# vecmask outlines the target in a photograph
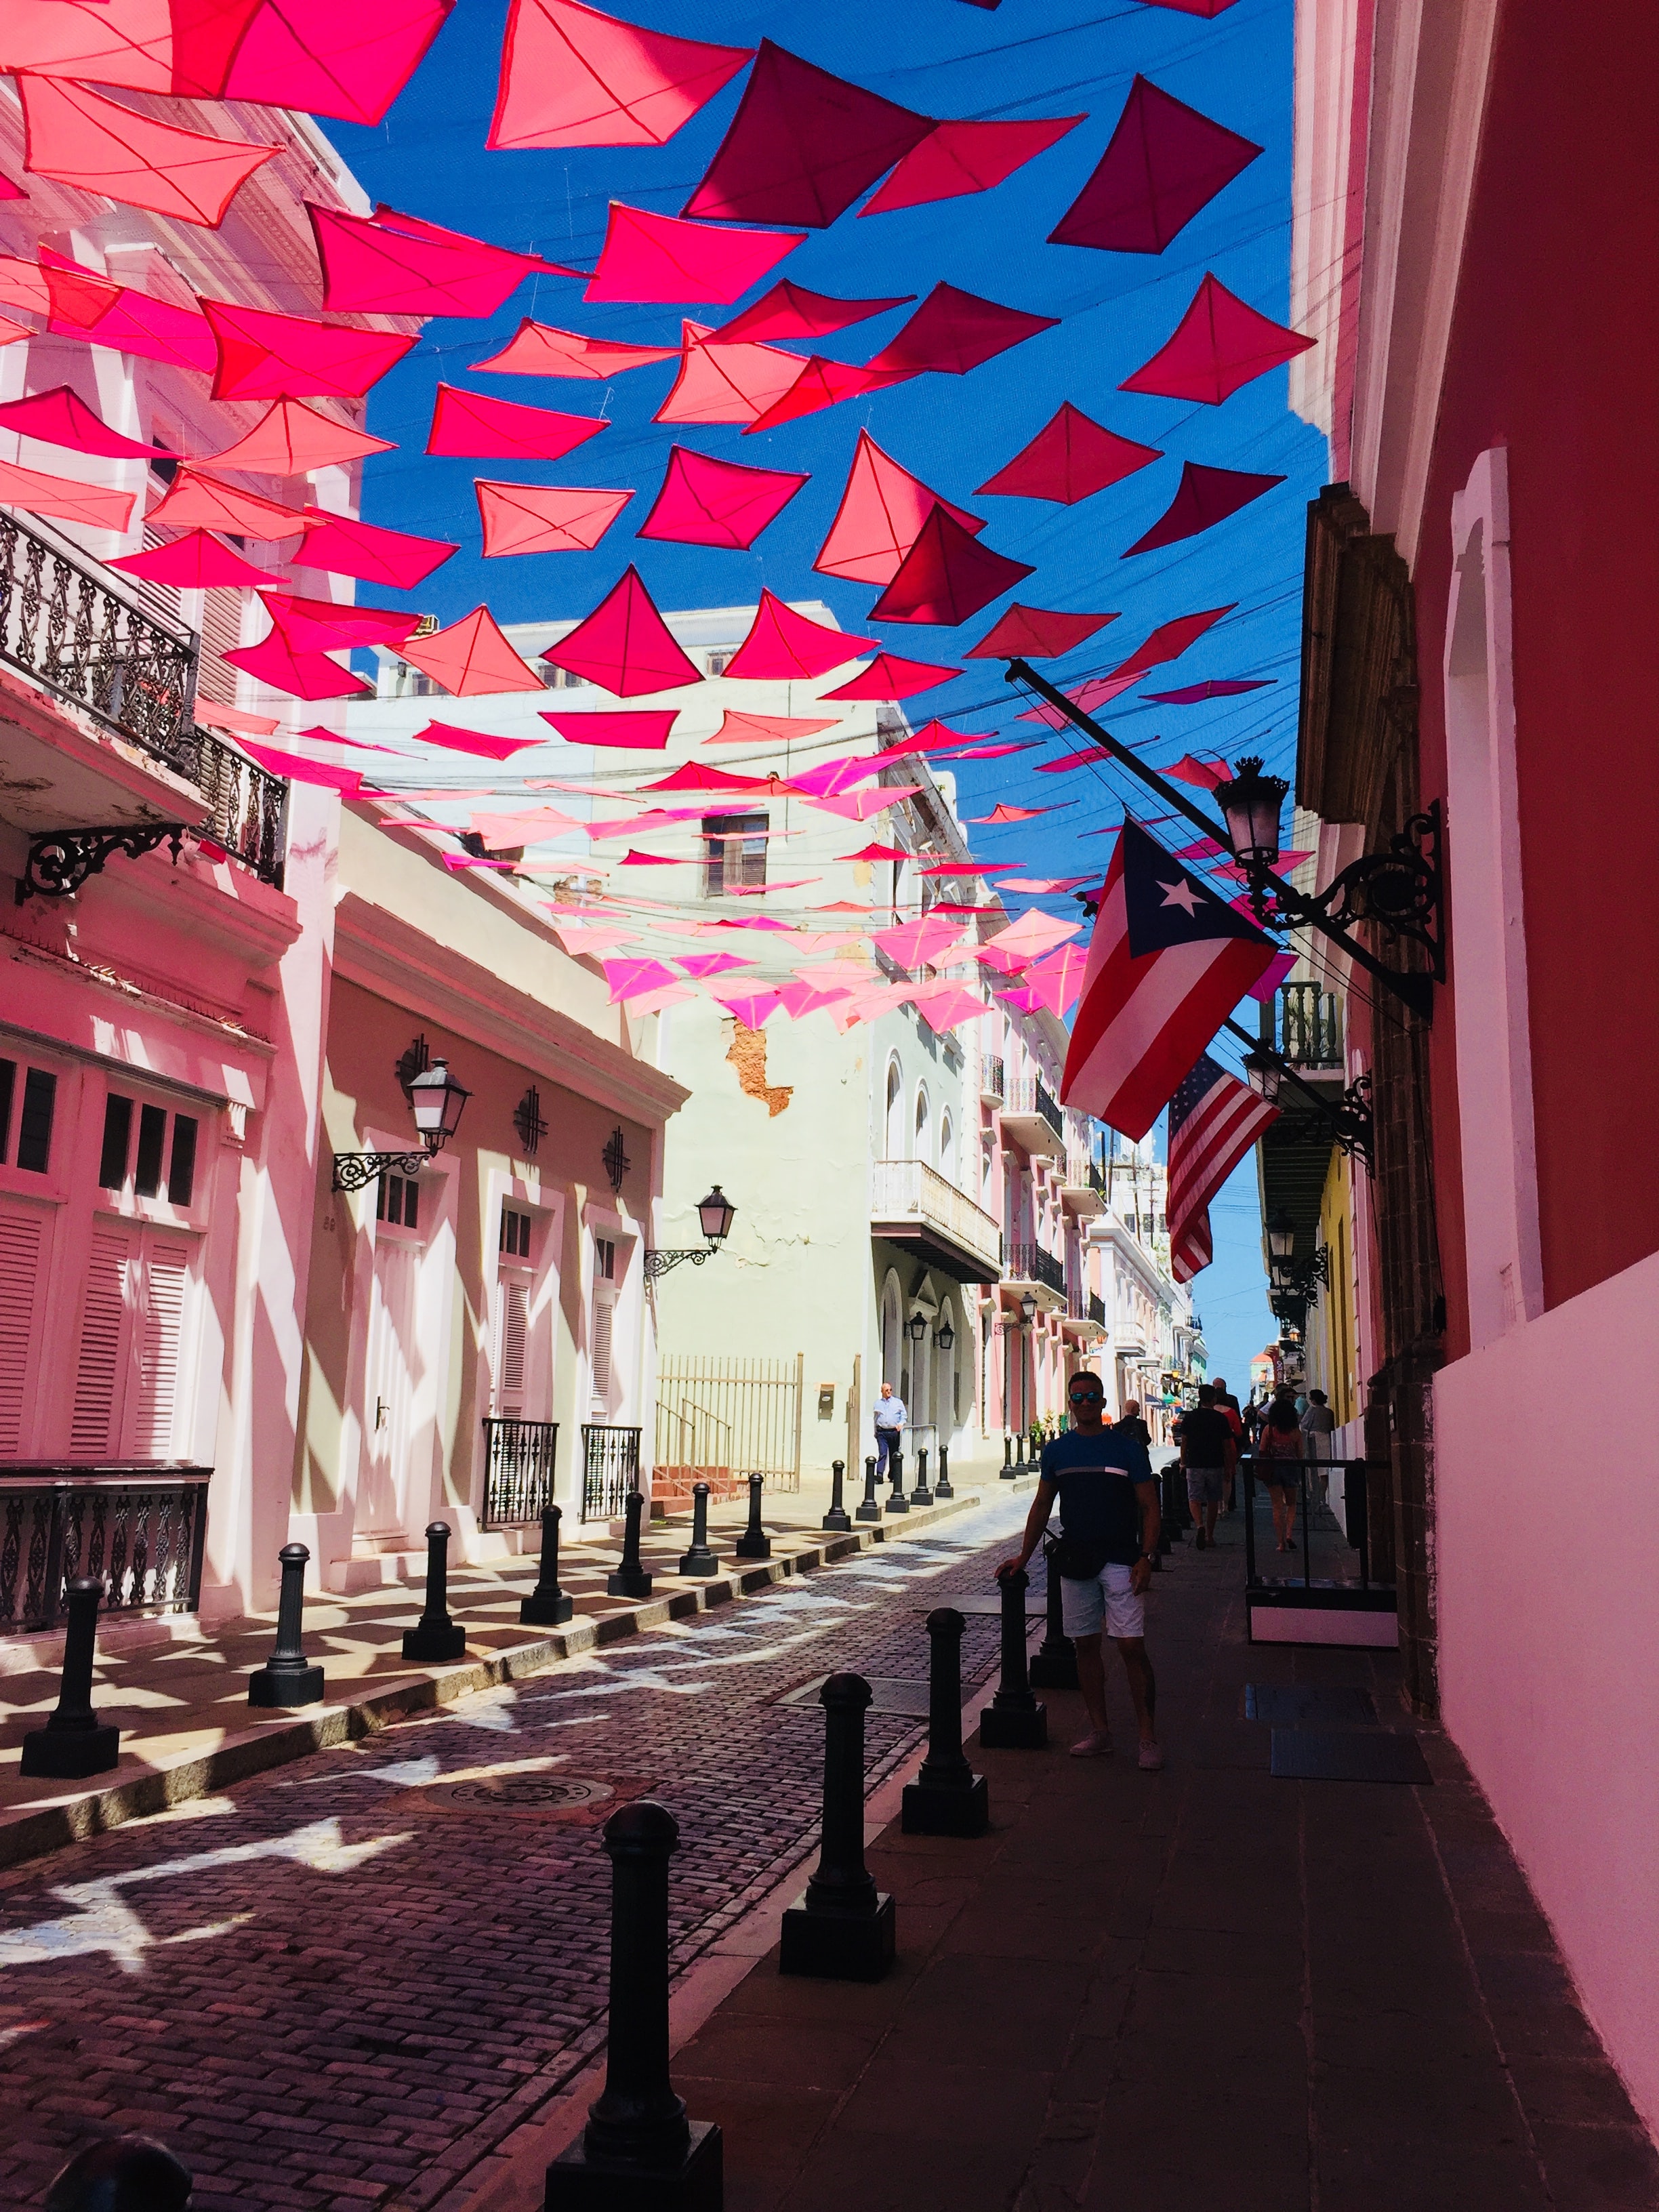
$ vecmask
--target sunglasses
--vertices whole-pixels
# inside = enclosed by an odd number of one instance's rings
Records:
[[[1069,1394],[1070,1402],[1076,1404],[1094,1403],[1097,1404],[1103,1402],[1103,1394],[1098,1391],[1073,1391]]]

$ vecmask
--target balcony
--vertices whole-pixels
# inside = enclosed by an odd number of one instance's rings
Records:
[[[1273,1041],[1283,1059],[1299,1068],[1339,1070],[1344,1066],[1341,1006],[1338,994],[1310,981],[1285,985],[1278,994],[1274,1011],[1276,1034]]]
[[[47,896],[66,895],[103,866],[124,831],[129,854],[155,848],[176,829],[195,832],[268,882],[281,886],[288,786],[193,724],[198,640],[153,619],[89,567],[0,510],[0,807],[31,840],[27,888]],[[46,711],[40,694],[77,710],[78,720]],[[3,681],[9,669],[27,679],[27,694]]]
[[[1037,1296],[1039,1304],[1046,1310],[1064,1310],[1068,1304],[1064,1264],[1058,1257],[1033,1243],[1009,1245],[1003,1278],[1004,1286],[1018,1297],[1030,1289]]]
[[[1086,1344],[1104,1334],[1104,1305],[1097,1294],[1086,1292],[1074,1281],[1067,1288],[1066,1312],[1062,1321],[1062,1328],[1073,1340]]]
[[[981,1088],[980,1094],[981,1103],[994,1107],[1002,1106],[1005,1096],[1005,1064],[1001,1058],[984,1057],[981,1063]]]
[[[96,1576],[104,1584],[100,1613],[190,1612],[198,1604],[204,1559],[210,1469],[181,1462],[131,1462],[71,1468],[47,1462],[0,1462],[0,1633],[51,1629],[62,1619],[64,1583],[75,1577]]]
[[[481,1529],[538,1523],[545,1507],[553,1503],[558,1424],[508,1417],[491,1417],[484,1419],[485,1463],[484,1493],[479,1519]]]
[[[1094,1162],[1086,1157],[1073,1153],[1068,1159],[1060,1192],[1061,1203],[1078,1218],[1091,1218],[1105,1211],[1105,1179]]]
[[[1031,1155],[1065,1160],[1066,1152],[1062,1110],[1038,1077],[1016,1077],[1006,1085],[1001,1121],[1004,1133]]]
[[[962,1283],[995,1284],[1001,1273],[1001,1231],[995,1218],[923,1162],[878,1160],[872,1164],[871,1235],[913,1249],[921,1260]]]

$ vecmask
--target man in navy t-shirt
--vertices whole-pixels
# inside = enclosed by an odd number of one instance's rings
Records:
[[[1098,1376],[1079,1371],[1067,1387],[1073,1427],[1043,1447],[1040,1478],[1018,1553],[1003,1563],[999,1574],[1024,1567],[1036,1548],[1058,1498],[1067,1555],[1062,1558],[1063,1626],[1076,1650],[1079,1685],[1091,1725],[1091,1733],[1071,1747],[1073,1756],[1108,1755],[1113,1748],[1106,1704],[1101,1644],[1103,1626],[1119,1648],[1139,1729],[1139,1765],[1154,1771],[1164,1763],[1154,1731],[1156,1681],[1144,1646],[1145,1594],[1156,1556],[1160,1522],[1158,1491],[1146,1447],[1138,1437],[1103,1422],[1103,1389]]]

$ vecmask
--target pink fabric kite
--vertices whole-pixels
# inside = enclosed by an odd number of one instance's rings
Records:
[[[1206,272],[1181,324],[1164,347],[1119,386],[1120,390],[1220,405],[1237,389],[1313,346],[1316,341],[1282,326],[1253,310]]]
[[[1033,748],[1040,740],[1028,740],[977,744],[970,748],[939,755],[941,762],[979,761],[1007,757]]]
[[[434,720],[415,733],[413,742],[429,744],[446,750],[504,762],[539,740],[535,738],[503,737],[470,730]],[[460,795],[434,793],[428,796]]]
[[[660,422],[751,424],[793,387],[805,366],[802,357],[764,344],[747,343],[726,343],[711,337],[706,326],[688,321],[683,325],[685,342],[681,373],[653,419]]]
[[[771,1014],[777,1011],[782,1001],[777,991],[762,991],[754,993],[725,994],[716,991],[712,995],[742,1026],[751,1030],[758,1030]]]
[[[437,387],[426,452],[434,454],[530,460],[561,459],[609,427],[607,419],[571,415],[472,393],[441,382]]]
[[[1004,659],[1018,656],[1030,659],[1056,658],[1075,647],[1118,617],[1115,612],[1101,615],[1068,613],[1030,608],[1014,602],[981,641],[969,651],[965,658]]]
[[[664,144],[752,58],[752,51],[691,40],[621,21],[571,0],[512,0],[503,47],[499,94],[486,144],[494,149]]]
[[[483,555],[487,558],[542,552],[592,550],[601,539],[634,495],[633,490],[554,487],[474,480],[483,531]]]
[[[875,934],[870,941],[896,965],[907,970],[938,964],[939,955],[959,941],[963,933],[957,921],[930,914],[920,919]]]
[[[1027,963],[1080,933],[1081,924],[1073,921],[1063,921],[1031,908],[993,940],[1004,953],[1022,955]]]
[[[1223,520],[1285,480],[1284,476],[1235,471],[1198,465],[1189,460],[1184,463],[1180,483],[1169,507],[1143,536],[1121,556],[1125,558],[1190,538]]]
[[[342,8],[337,0],[263,0],[235,46],[221,91],[222,97],[298,110],[368,126],[378,125],[420,63],[453,5],[453,0],[375,0],[370,9]],[[222,7],[198,10],[197,36],[212,40],[216,20],[228,11]],[[176,27],[187,12],[174,5],[174,72],[189,46]]]
[[[1091,714],[1097,707],[1104,704],[1130,688],[1135,679],[1135,672],[1115,673],[1091,680],[1066,692],[1067,697],[1085,714]],[[1041,721],[1055,729],[1071,727],[1067,716],[1044,701],[1018,716],[1020,720]]]
[[[935,753],[971,741],[972,733],[951,730],[939,718],[933,718],[919,731],[890,743],[871,757],[875,761],[883,763],[920,754]]]
[[[1046,329],[1057,326],[1060,319],[1035,315],[998,304],[940,282],[890,342],[867,365],[872,369],[901,369],[909,375],[929,372],[960,374]]]
[[[218,360],[211,396],[217,400],[328,396],[361,397],[417,343],[416,334],[386,333],[276,314],[204,299],[201,306],[218,343]]]
[[[679,349],[627,344],[565,331],[526,319],[503,351],[476,364],[473,373],[558,376],[603,381],[629,369],[678,357]]]
[[[969,861],[938,862],[919,867],[918,873],[923,877],[967,878],[990,876],[1005,871],[1016,870],[1024,864],[1015,862]]]
[[[1031,565],[1001,556],[963,529],[942,505],[934,506],[912,548],[871,612],[872,621],[922,623],[953,626],[964,622],[990,601],[1034,572]]]
[[[860,218],[975,193],[993,188],[1087,118],[1081,116],[1027,121],[942,121],[936,124],[860,210]]]
[[[11,462],[0,462],[0,504],[18,507],[29,513],[46,518],[70,521],[125,534],[138,495],[30,471]]]
[[[297,567],[309,567],[400,589],[411,589],[459,550],[456,544],[370,525],[310,507],[304,511],[314,522],[291,564]]]
[[[1006,823],[1035,818],[1054,809],[1050,807],[1030,809],[1000,803],[988,816],[968,818],[975,826]]]
[[[1038,1003],[1062,1017],[1076,1001],[1081,991],[1088,958],[1087,947],[1067,943],[1048,952],[1028,969],[1024,982]]]
[[[163,496],[146,514],[146,523],[153,527],[204,528],[239,535],[259,542],[293,538],[309,530],[311,509],[297,510],[264,497],[195,474],[191,468],[180,468]]]
[[[271,580],[269,572],[256,568],[204,530],[196,529],[170,543],[111,561],[107,565],[125,574],[185,589],[268,585]]]
[[[149,446],[114,431],[67,386],[62,386],[0,405],[0,428],[73,451],[101,458],[180,458],[169,449]]]
[[[721,460],[675,445],[671,450],[664,483],[648,516],[635,533],[641,538],[744,550],[811,479],[806,474],[765,470]]]
[[[852,821],[864,822],[916,793],[922,787],[910,786],[891,786],[860,790],[808,800],[805,803]]]
[[[632,995],[677,981],[674,971],[655,959],[601,960],[611,1003],[616,1004]]]
[[[755,618],[747,635],[725,671],[726,677],[785,681],[816,678],[877,647],[874,641],[830,629],[801,615],[763,586]]]
[[[732,793],[772,792],[779,787],[776,777],[750,777],[696,763],[686,763],[665,777],[638,787],[641,792],[653,794],[686,791]]]
[[[361,770],[317,761],[313,758],[264,744],[243,736],[237,740],[240,747],[257,764],[278,775],[297,782],[335,790],[343,797],[358,797],[363,781]]]
[[[396,450],[393,442],[368,435],[293,398],[277,399],[259,422],[230,447],[195,464],[198,468],[267,474],[284,477],[305,474],[323,467],[343,464],[373,453]]]
[[[881,652],[866,669],[836,689],[821,695],[824,699],[900,701],[946,682],[963,673],[958,667],[912,661]]]
[[[240,185],[280,149],[179,130],[95,94],[84,85],[23,75],[17,78],[26,129],[25,168],[37,174],[131,205],[205,227],[217,227]]]
[[[541,715],[568,743],[640,750],[665,750],[678,711],[675,708],[662,710],[560,712],[541,710]]]
[[[1162,458],[1161,451],[1116,435],[1066,402],[1035,438],[978,489],[981,494],[1038,498],[1071,506]]]
[[[1231,779],[1232,771],[1229,763],[1223,759],[1205,761],[1188,754],[1181,761],[1164,769],[1163,772],[1167,777],[1182,781],[1202,789],[1212,790]]]
[[[793,744],[825,730],[838,726],[839,718],[812,718],[760,715],[728,709],[725,712],[720,730],[702,741],[706,744],[763,744],[772,746]]]
[[[827,984],[821,975],[799,973],[779,988],[780,1006],[791,1019],[799,1019],[810,1013],[842,1002],[853,996],[851,987],[844,984]]]
[[[374,688],[322,652],[296,651],[276,628],[260,643],[228,651],[222,656],[227,663],[245,672],[266,685],[305,701],[372,696]]]
[[[418,625],[420,617],[413,612],[310,598],[265,586],[259,594],[276,628],[295,651],[328,651],[379,644],[401,645]]]
[[[1111,677],[1133,678],[1151,668],[1176,659],[1238,604],[1229,604],[1175,619],[1157,628],[1137,651],[1111,672]]]
[[[988,1009],[975,993],[959,985],[951,984],[911,995],[909,1002],[932,1030],[940,1035],[985,1013]]]
[[[1185,105],[1137,74],[1109,146],[1082,191],[1050,235],[1049,242],[1133,252],[1160,253],[1195,215],[1262,152],[1262,148]]]
[[[1048,774],[1064,774],[1076,772],[1090,766],[1101,764],[1104,757],[1097,750],[1041,763],[1035,764],[1035,772]],[[1063,726],[1065,718],[1057,718],[1058,724]]]
[[[744,434],[755,434],[863,395],[908,380],[911,372],[862,368],[813,356],[806,362],[787,390],[749,425]]]
[[[168,10],[149,0],[9,0],[0,16],[0,71],[33,70],[50,76],[93,80],[126,88],[166,94],[175,90],[173,66],[173,28]]]
[[[860,430],[849,473],[835,519],[813,564],[817,572],[861,583],[884,585],[892,580],[932,511],[939,506],[965,532],[978,533],[985,523],[940,497],[890,457],[865,430]]]
[[[872,780],[879,771],[879,764],[874,758],[848,756],[814,764],[803,770],[791,772],[791,788],[804,795],[816,797],[834,795]]]
[[[509,644],[487,607],[480,606],[461,620],[426,635],[410,639],[399,648],[403,658],[440,684],[453,696],[472,696],[544,690],[542,680]]]
[[[914,295],[863,300],[843,300],[817,293],[787,280],[781,280],[757,301],[720,328],[717,335],[722,342],[795,340],[828,335],[914,301]]]
[[[1183,705],[1243,694],[1258,688],[1267,688],[1277,679],[1218,679],[1194,684],[1165,693],[1142,695],[1150,702]]]
[[[678,856],[650,854],[630,848],[617,865],[640,867],[678,866],[687,864]]]
[[[552,807],[542,807],[510,814],[473,811],[469,817],[469,825],[489,849],[525,848],[570,830],[579,830],[584,826],[573,817]]]
[[[611,202],[606,236],[598,266],[583,295],[586,301],[708,301],[732,304],[805,240],[805,234],[737,229],[652,214]]]
[[[927,136],[934,122],[839,78],[763,38],[753,73],[727,133],[684,212],[690,216],[826,228],[885,171]]]
[[[494,314],[530,273],[576,274],[535,256],[514,252],[380,207],[370,219],[307,204],[325,280],[323,307],[328,312],[486,317]]]
[[[611,592],[582,623],[556,644],[544,648],[542,658],[622,697],[631,697],[705,680],[673,638],[635,569],[631,564]]]
[[[754,964],[754,961],[732,953],[716,953],[675,956],[677,963],[684,975],[696,980],[706,980]]]
[[[903,848],[886,846],[872,841],[857,852],[840,857],[842,862],[888,862],[901,861],[909,857]]]
[[[172,365],[210,374],[217,356],[214,337],[203,314],[109,282],[41,246],[40,269],[48,293],[49,327],[54,333],[86,337],[107,347]]]

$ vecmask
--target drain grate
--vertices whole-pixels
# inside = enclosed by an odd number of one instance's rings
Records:
[[[1378,1717],[1370,1692],[1358,1687],[1248,1684],[1244,1693],[1246,1718],[1287,1727],[1302,1725],[1376,1726]]]
[[[610,1802],[618,1794],[611,1784],[580,1778],[526,1775],[434,1784],[422,1793],[423,1802],[433,1809],[459,1814],[484,1812],[532,1817],[580,1816]]]
[[[1422,1785],[1432,1784],[1433,1778],[1418,1740],[1413,1735],[1385,1731],[1274,1728],[1272,1737],[1271,1772],[1274,1778],[1313,1780],[1342,1780]]]
[[[869,1711],[876,1714],[927,1719],[929,1709],[929,1686],[926,1680],[899,1678],[869,1677],[872,1697]],[[776,1701],[782,1705],[817,1707],[819,1691],[828,1676],[820,1676],[801,1685]]]

